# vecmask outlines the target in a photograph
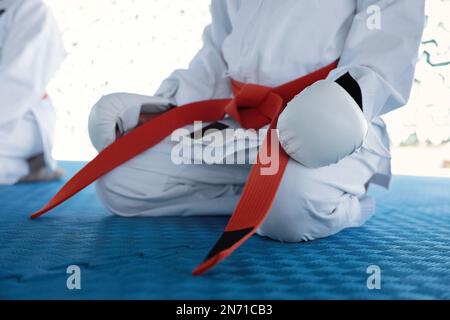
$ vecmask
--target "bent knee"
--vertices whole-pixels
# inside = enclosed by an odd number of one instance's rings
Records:
[[[257,234],[282,242],[298,242],[309,241],[330,236],[340,230],[340,222],[333,216],[333,212],[325,213],[326,212],[320,213],[313,211],[305,207],[299,207],[281,211],[276,210],[271,212],[264,223],[258,230]]]
[[[96,191],[99,198],[106,208],[114,214],[126,217],[131,217],[143,215],[151,215],[150,211],[159,205],[166,195],[164,188],[166,178],[164,175],[140,169],[132,164],[127,163],[110,172],[97,181],[96,186]]]
[[[117,183],[118,179],[118,175],[113,171],[101,178],[96,182],[95,189],[98,197],[104,206],[112,213],[119,216],[128,217],[132,217],[140,214],[139,212],[130,209],[130,193],[125,191],[120,184]]]
[[[258,234],[283,242],[297,242],[308,241],[329,236],[339,231],[345,226],[350,214],[354,214],[353,210],[348,210],[349,195],[344,194],[337,190],[331,190],[326,184],[316,180],[307,174],[302,174],[295,177],[290,177],[288,183],[282,183],[273,204],[272,208],[263,224],[258,230]]]

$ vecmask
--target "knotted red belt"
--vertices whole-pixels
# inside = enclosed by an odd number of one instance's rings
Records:
[[[232,80],[233,91],[236,96],[232,99],[210,100],[191,103],[170,110],[147,122],[116,141],[105,149],[66,183],[58,193],[40,210],[31,216],[36,218],[57,206],[102,176],[158,143],[178,128],[191,124],[195,121],[203,121],[207,122],[221,120],[227,114],[240,123],[243,128],[249,128],[258,129],[270,123],[267,136],[258,155],[257,162],[253,166],[239,202],[223,234],[202,263],[193,272],[194,276],[201,274],[218,263],[230,254],[253,234],[262,223],[270,209],[289,159],[283,149],[279,147],[279,168],[275,175],[262,175],[260,170],[266,166],[261,163],[260,154],[271,154],[271,141],[278,141],[274,132],[279,114],[290,100],[307,87],[319,80],[326,78],[330,71],[337,67],[337,61],[312,73],[278,87],[274,88],[253,84],[245,84]]]

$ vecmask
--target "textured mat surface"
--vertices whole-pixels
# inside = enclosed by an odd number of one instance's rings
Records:
[[[81,298],[188,299],[370,299],[450,298],[450,179],[395,177],[390,193],[376,187],[370,191],[377,199],[377,215],[362,228],[346,230],[330,238],[301,244],[283,244],[254,236],[221,265],[203,277],[191,277],[190,272],[204,256],[220,234],[226,223],[227,218],[144,218],[128,219],[111,216],[97,201],[92,186],[61,207],[39,220],[30,222],[27,215],[44,204],[59,187],[60,183],[32,184],[0,188],[0,298],[73,299]],[[74,264],[81,268],[81,290],[68,290],[66,286],[66,267]],[[366,268],[374,264],[381,268],[382,290],[368,290]],[[63,163],[70,173],[81,166],[76,163]]]

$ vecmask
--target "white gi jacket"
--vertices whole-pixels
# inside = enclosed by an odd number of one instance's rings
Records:
[[[41,137],[43,150],[48,167],[54,167],[54,162],[51,156],[51,149],[53,142],[53,132],[55,124],[55,111],[49,100],[43,98],[46,92],[46,86],[66,55],[59,30],[53,17],[50,12],[41,0],[0,0],[0,135],[5,136],[14,132],[18,132],[17,143],[21,143],[20,130],[21,121],[26,117],[34,117],[33,122],[37,123]],[[9,178],[14,176],[14,162],[6,162],[9,150],[0,142],[1,153],[0,160],[0,170],[9,170]],[[0,183],[12,183],[15,181],[0,181]],[[3,158],[6,163],[1,163]]]
[[[163,83],[155,94],[171,99],[178,105],[199,100],[231,97],[230,78],[249,83],[255,83],[268,86],[277,86],[314,71],[340,58],[339,67],[329,75],[329,80],[333,81],[348,71],[357,80],[362,90],[364,113],[369,123],[369,132],[363,147],[383,158],[379,171],[371,181],[387,187],[391,178],[389,141],[383,121],[378,117],[407,103],[410,94],[424,22],[424,0],[221,0],[213,0],[211,6],[212,22],[204,31],[204,45],[191,62],[187,70],[175,70]]]

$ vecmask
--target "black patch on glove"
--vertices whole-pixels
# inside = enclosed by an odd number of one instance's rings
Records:
[[[0,16],[6,12],[6,10],[4,9],[0,9]]]
[[[338,84],[351,95],[355,102],[357,103],[361,110],[363,110],[362,96],[362,92],[360,87],[357,81],[351,76],[349,72],[347,72],[342,76],[335,81]]]

